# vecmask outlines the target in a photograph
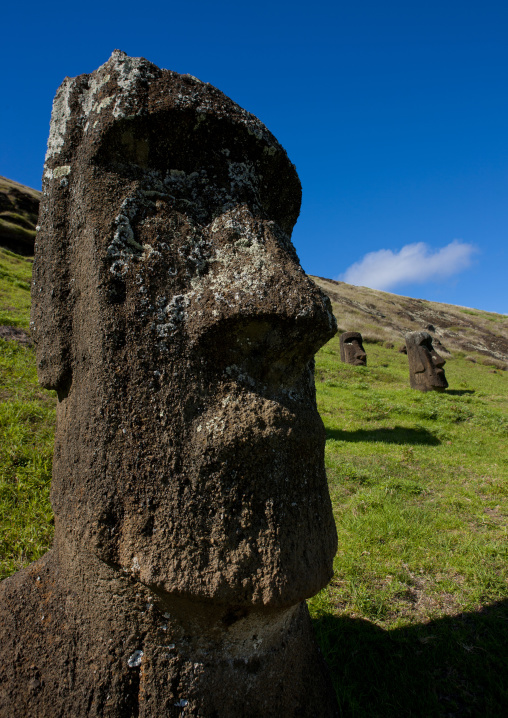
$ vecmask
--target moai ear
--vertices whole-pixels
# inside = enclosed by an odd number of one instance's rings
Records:
[[[91,207],[88,189],[94,171],[92,162],[100,138],[106,134],[107,128],[130,113],[130,103],[140,87],[146,87],[145,79],[151,71],[161,72],[144,58],[130,58],[116,50],[109,61],[92,74],[66,78],[58,90],[53,103],[47,152],[44,165],[43,192],[39,215],[39,228],[36,243],[32,290],[32,333],[36,349],[39,382],[44,386],[65,395],[71,383],[71,368],[75,359],[72,353],[80,354],[77,344],[86,345],[88,338],[79,335],[78,297],[88,297],[97,277],[83,272],[83,252],[94,252],[92,245],[103,238],[96,237],[88,222]],[[98,195],[91,206],[94,210],[102,204]],[[140,69],[146,69],[144,76]],[[80,310],[83,315],[83,301]]]
[[[68,233],[67,228],[71,211],[72,152],[65,141],[70,129],[71,103],[76,100],[78,89],[76,79],[66,78],[58,90],[53,103],[49,138],[43,177],[43,194],[40,207],[33,270],[31,328],[36,350],[39,381],[46,388],[61,392],[70,382],[70,344],[72,333],[71,310],[72,290],[69,272]]]
[[[419,352],[417,352],[414,357],[413,360],[413,369],[414,373],[423,373],[425,370],[425,366],[420,356]]]

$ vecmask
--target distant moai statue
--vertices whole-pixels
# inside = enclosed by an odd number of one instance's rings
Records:
[[[411,388],[423,391],[444,391],[448,386],[443,367],[446,362],[435,350],[432,343],[432,336],[427,332],[422,331],[418,332],[412,332],[405,335],[406,346],[409,365],[410,384]]]
[[[336,535],[324,466],[325,432],[316,406],[312,356],[337,331],[329,300],[302,271],[289,236],[299,213],[301,190],[297,173],[281,146],[261,122],[210,85],[117,51],[94,73],[64,80],[54,99],[34,267],[32,324],[40,383],[59,394],[51,497],[55,515],[55,545],[42,559],[1,583],[0,714],[5,718],[212,716],[235,718],[336,716],[337,708],[329,677],[315,640],[305,602],[331,579]]]
[[[367,362],[367,355],[363,346],[363,341],[361,333],[349,331],[351,332],[343,332],[340,336],[340,357],[342,362],[358,366],[366,366]]]

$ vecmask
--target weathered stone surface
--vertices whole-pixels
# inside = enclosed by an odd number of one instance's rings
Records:
[[[362,335],[358,332],[351,332],[343,332],[340,336],[340,357],[343,362],[358,366],[366,366],[367,362],[367,355],[364,349]]]
[[[410,383],[411,388],[423,391],[437,390],[438,391],[444,391],[448,386],[443,367],[446,362],[436,351],[433,346],[431,335],[427,331],[407,333],[405,337],[409,365]]]
[[[161,716],[185,714],[191,716],[335,716],[335,699],[312,633],[304,599],[315,594],[331,578],[336,536],[324,468],[324,430],[316,408],[312,355],[336,330],[328,299],[302,271],[289,237],[300,207],[300,184],[295,170],[279,143],[257,119],[211,86],[117,52],[97,72],[64,81],[54,100],[34,268],[32,328],[41,383],[59,393],[51,502],[55,512],[55,546],[42,560],[2,583],[0,602],[4,632],[0,675],[6,688],[1,708],[11,716]]]

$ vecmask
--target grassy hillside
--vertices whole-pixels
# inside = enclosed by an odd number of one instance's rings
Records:
[[[396,350],[402,340],[400,311],[405,299],[332,283],[332,297],[341,329],[360,329],[366,338],[367,368],[341,364],[337,336],[316,355],[317,403],[327,431],[326,463],[339,540],[334,577],[329,586],[309,602],[319,640],[333,676],[343,716],[455,716],[504,716],[508,703],[507,671],[508,617],[508,372],[498,370],[508,358],[502,351],[507,318],[473,310],[463,315],[481,339],[497,333],[502,343],[472,353],[477,363],[468,360],[465,348],[453,342],[440,314],[462,318],[463,308],[431,305],[435,333],[450,351],[445,369],[450,387],[446,392],[423,394],[409,389],[407,357]],[[3,529],[0,547],[0,575],[5,577],[42,554],[51,543],[52,517],[48,496],[51,467],[55,396],[37,387],[33,349],[0,339],[0,515]],[[27,328],[31,262],[0,249],[0,323]],[[430,303],[422,302],[406,328],[424,328]],[[357,304],[348,312],[346,299]]]
[[[29,323],[30,301],[30,289],[32,260],[18,255],[5,249],[0,248],[0,324],[28,329]]]
[[[419,393],[408,388],[407,356],[367,341],[368,367],[353,367],[339,362],[339,340],[336,336],[317,356],[316,372],[318,404],[327,432],[326,463],[339,540],[334,577],[329,586],[310,602],[325,655],[331,667],[345,715],[378,716],[500,716],[508,705],[508,687],[503,677],[508,668],[506,645],[508,638],[508,375],[458,357],[449,359],[445,368],[450,387],[445,393]]]
[[[436,345],[453,354],[462,353],[469,356],[470,360],[490,363],[502,368],[508,368],[508,316],[474,309],[401,296],[363,287],[357,287],[341,282],[314,277],[315,281],[331,298],[340,331],[359,331],[366,338],[372,341],[385,341],[399,344],[403,342],[404,333],[426,329],[434,338]]]
[[[0,176],[0,246],[26,256],[33,255],[40,196],[41,192]]]

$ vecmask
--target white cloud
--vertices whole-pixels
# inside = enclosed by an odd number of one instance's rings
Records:
[[[399,252],[383,249],[366,254],[361,260],[353,264],[338,278],[343,281],[359,286],[366,286],[374,289],[387,290],[404,283],[421,283],[429,281],[439,281],[462,271],[471,265],[471,257],[477,250],[473,245],[454,239],[450,244],[438,250],[434,251],[424,242],[409,244],[403,247]]]

